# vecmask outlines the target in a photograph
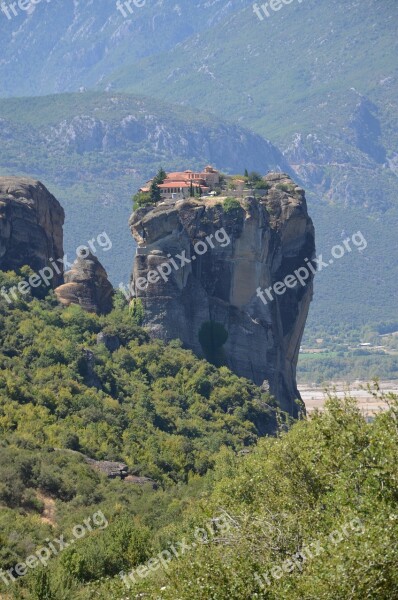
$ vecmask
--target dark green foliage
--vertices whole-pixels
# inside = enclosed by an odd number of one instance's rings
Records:
[[[35,573],[34,582],[32,588],[32,594],[31,596],[32,600],[57,600],[51,589],[49,576],[48,572],[44,569],[39,569],[36,575]]]
[[[154,180],[151,185],[150,188],[150,197],[151,203],[155,204],[161,201],[161,193],[160,189],[156,180]]]
[[[151,195],[149,192],[137,192],[133,197],[133,209],[136,210],[139,208],[142,208],[148,206],[152,206],[153,202]]]
[[[251,184],[253,184],[264,181],[263,180],[263,178],[261,174],[255,171],[251,171],[248,176],[250,185]]]
[[[195,527],[200,527],[217,515],[221,515],[230,528],[206,543],[172,563],[163,577],[154,577],[138,586],[135,591],[164,599],[235,600],[258,598],[277,600],[330,600],[350,598],[354,600],[390,600],[398,594],[396,488],[398,438],[396,424],[398,397],[383,398],[390,403],[390,411],[377,416],[374,422],[368,425],[352,400],[330,397],[325,412],[293,426],[291,430],[275,439],[262,440],[249,456],[238,456],[228,450],[220,454],[212,481],[212,489],[204,502],[200,501],[186,511],[185,518],[177,526],[176,539],[193,540]],[[306,559],[292,558],[301,551]]]
[[[235,199],[237,198],[228,197],[223,201],[223,206],[225,213],[234,215],[238,215],[242,210],[239,200]]]
[[[5,439],[12,441],[15,437],[27,444],[77,450],[99,459],[123,460],[138,474],[150,476],[166,484],[175,481],[186,480],[190,472],[203,473],[212,462],[212,456],[222,444],[235,446],[254,442],[258,434],[255,423],[267,420],[266,411],[259,409],[260,394],[254,386],[225,370],[221,372],[176,345],[166,345],[159,341],[150,341],[146,332],[137,325],[143,318],[142,304],[134,299],[129,308],[121,297],[116,297],[114,310],[106,317],[87,314],[75,305],[63,310],[50,299],[40,303],[36,300],[10,308],[5,301],[0,301],[1,332],[0,338],[0,431]],[[44,466],[36,482],[46,494],[69,500],[74,494],[73,489],[63,484],[60,470],[53,466]],[[224,333],[217,324],[212,330],[208,349],[213,358],[225,340]],[[4,498],[9,505],[24,503],[23,490],[19,490],[16,478],[15,487],[8,485]],[[111,354],[103,344],[97,344],[98,332],[117,338],[121,346]],[[207,372],[205,386],[196,387],[197,375]],[[239,403],[234,400],[234,390],[239,390]],[[12,348],[12,359],[7,353]]]
[[[167,176],[167,174],[165,170],[161,167],[158,172],[154,179],[154,181],[158,184],[162,184],[166,178]]]
[[[275,408],[270,405],[270,399],[250,383],[231,374],[224,366],[219,369],[183,350],[177,340],[167,345],[150,339],[136,323],[123,297],[116,297],[114,311],[106,317],[91,316],[77,307],[61,309],[50,296],[41,302],[33,300],[12,307],[0,300],[0,484],[0,558],[3,569],[9,569],[61,533],[69,540],[73,527],[100,510],[106,518],[106,526],[92,529],[57,556],[53,556],[47,569],[37,568],[15,582],[11,598],[18,600],[122,600],[128,593],[117,573],[139,567],[178,540],[192,541],[193,531],[221,513],[230,521],[229,530],[171,562],[166,573],[163,569],[137,582],[133,593],[166,600],[267,598],[254,575],[267,573],[310,542],[318,540],[327,550],[304,564],[304,568],[273,579],[269,597],[275,600],[314,598],[318,600],[395,598],[398,592],[396,535],[397,421],[397,398],[389,395],[390,410],[367,423],[352,401],[331,398],[325,412],[290,426],[282,417],[278,438],[259,439],[259,431],[272,425]],[[97,459],[123,460],[137,474],[153,476],[160,483],[159,490],[107,478],[89,466],[78,450]],[[222,324],[207,322],[201,327],[200,341],[211,353],[221,349],[228,338]],[[360,530],[352,530],[339,545],[330,546],[329,536],[354,520],[359,518]],[[100,330],[119,337],[121,347],[112,353],[95,341]],[[2,281],[10,282],[15,276],[1,274]],[[0,581],[1,593],[11,591]],[[91,352],[94,360],[87,364],[87,352]],[[97,384],[90,383],[94,372]]]

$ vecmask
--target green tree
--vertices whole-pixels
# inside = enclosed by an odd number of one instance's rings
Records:
[[[262,175],[255,171],[253,171],[248,174],[249,179],[251,183],[255,183],[263,180]]]
[[[238,214],[243,211],[240,202],[236,198],[228,197],[224,200],[223,205],[223,207],[226,214]]]
[[[31,598],[34,600],[57,600],[51,589],[50,582],[50,578],[48,572],[44,569],[40,569],[36,575],[34,576],[32,588],[32,594]]]
[[[143,207],[148,206],[152,204],[152,201],[151,196],[149,192],[139,192],[133,196],[133,209],[136,210]]]
[[[155,180],[157,184],[162,184],[165,180],[167,176],[167,174],[163,168],[161,167],[158,172],[154,179],[154,182]]]
[[[150,197],[151,203],[155,204],[161,201],[161,191],[159,187],[158,183],[155,178],[151,185],[150,190]]]

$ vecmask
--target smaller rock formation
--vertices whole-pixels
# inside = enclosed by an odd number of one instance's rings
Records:
[[[96,388],[98,390],[102,389],[101,381],[95,371],[95,356],[93,352],[86,348],[82,348],[82,356],[79,369],[81,373],[84,377],[84,381],[87,386]]]
[[[84,459],[87,464],[95,470],[105,475],[110,479],[115,479],[120,478],[123,482],[138,485],[151,485],[154,490],[158,489],[158,485],[154,480],[147,477],[134,475],[130,473],[127,465],[123,463],[108,461],[98,461],[85,456]]]
[[[106,475],[108,478],[112,479],[119,478],[123,479],[128,476],[128,466],[123,463],[108,461],[99,461],[92,459],[88,457],[84,457],[85,462],[95,469]]]
[[[112,305],[113,287],[109,281],[105,270],[97,258],[90,253],[87,257],[78,257],[74,263],[70,271],[66,272],[64,277],[65,283],[55,290],[56,295],[61,304],[68,306],[72,304],[80,305],[86,312],[94,312],[98,314],[106,314],[112,310]]]
[[[38,272],[45,267],[50,267],[54,274],[51,282],[52,288],[62,284],[63,272],[63,225],[65,216],[61,205],[42,183],[33,179],[7,176],[0,178],[0,271],[16,270],[26,265]],[[53,258],[53,265],[49,260]],[[53,268],[54,263],[58,269]]]

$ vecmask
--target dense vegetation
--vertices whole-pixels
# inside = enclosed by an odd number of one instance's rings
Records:
[[[132,484],[106,481],[86,464],[85,457],[126,462],[132,474],[152,477],[162,490],[204,475],[213,465],[220,448],[230,446],[236,451],[254,444],[259,436],[274,429],[277,411],[266,394],[262,394],[253,384],[234,375],[225,367],[218,369],[181,348],[177,340],[167,345],[159,341],[151,341],[139,324],[141,312],[137,306],[128,307],[122,296],[116,296],[114,311],[106,317],[87,314],[74,305],[64,311],[51,295],[44,299],[22,297],[10,306],[2,296],[0,302],[0,501],[3,508],[0,524],[2,568],[10,568],[50,535],[54,521],[46,514],[57,500],[57,528],[94,512],[97,505],[106,506],[108,515],[124,515],[123,506],[132,518],[137,509],[133,506],[143,493]],[[113,574],[125,549],[124,545],[95,566],[93,574],[84,576],[90,578],[100,573]],[[99,332],[120,342],[120,348],[112,353],[96,339]],[[20,277],[13,273],[0,273],[0,287],[10,288]],[[110,529],[109,539],[115,538],[115,529]]]
[[[6,598],[41,600],[117,600],[140,597],[167,600],[238,600],[253,598],[276,599],[389,599],[398,593],[396,527],[397,435],[398,399],[389,396],[390,410],[368,424],[350,399],[340,403],[331,397],[326,412],[292,425],[254,385],[233,375],[224,366],[218,369],[181,348],[178,341],[167,345],[150,340],[139,324],[141,312],[137,306],[129,309],[118,295],[113,312],[105,318],[87,314],[77,307],[60,308],[51,295],[42,300],[25,297],[11,306],[3,298],[0,302],[0,491],[1,588]],[[5,574],[62,535],[70,542],[76,526],[90,518],[98,525],[41,564],[37,563],[13,583]],[[157,487],[106,478],[87,463],[85,457],[125,461],[132,473],[156,479]],[[119,338],[120,348],[111,353],[96,337],[99,332]],[[18,279],[14,273],[0,273],[0,285],[10,286]],[[118,573],[131,573],[136,580],[125,579],[131,588],[127,588]],[[260,440],[261,436],[276,429],[279,435]],[[148,560],[166,556],[163,566]],[[321,545],[322,553],[304,553]],[[170,559],[171,544],[178,555]],[[157,564],[153,572],[142,565]]]
[[[174,529],[174,539],[193,540],[195,526],[202,527],[212,517],[223,515],[230,529],[218,533],[204,544],[171,563],[166,573],[151,578],[134,589],[149,591],[149,598],[239,600],[258,598],[277,600],[337,600],[357,599],[392,600],[398,593],[397,552],[397,435],[398,398],[386,398],[391,410],[378,416],[373,423],[367,423],[350,398],[340,402],[330,397],[325,414],[317,414],[311,420],[299,422],[288,432],[262,441],[249,456],[238,456],[227,450],[221,453],[214,472],[208,479],[208,492],[205,498],[186,511],[183,525]]]
[[[46,301],[21,301],[11,309],[3,298],[0,304],[0,364],[1,368],[0,389],[1,416],[0,427],[3,435],[23,444],[65,448],[73,434],[75,438],[73,449],[98,458],[125,460],[134,471],[165,483],[185,481],[190,473],[203,474],[212,464],[214,455],[222,445],[240,446],[254,444],[258,434],[271,428],[270,408],[255,386],[231,373],[227,368],[217,369],[181,348],[179,340],[167,345],[158,340],[152,340],[137,324],[138,317],[131,313],[121,297],[117,297],[115,310],[105,318],[85,313],[78,307],[72,306],[65,311],[50,296]],[[111,354],[103,344],[96,343],[98,332],[117,337],[122,346]],[[0,283],[7,279],[11,283],[13,276],[0,274]]]

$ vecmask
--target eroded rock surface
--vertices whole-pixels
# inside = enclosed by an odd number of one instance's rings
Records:
[[[51,267],[50,258],[57,262],[59,274],[53,268],[54,276],[51,283],[54,288],[62,282],[63,265],[61,260],[63,256],[63,225],[65,216],[61,205],[42,183],[33,179],[7,176],[0,178],[0,271],[16,270],[25,265],[29,266],[36,272],[47,266]]]
[[[271,173],[265,179],[269,188],[262,198],[247,197],[241,201],[241,208],[225,211],[222,199],[191,200],[165,203],[153,208],[140,209],[133,214],[130,221],[132,233],[138,244],[133,270],[132,287],[137,298],[142,301],[145,311],[144,324],[152,336],[167,340],[178,338],[199,356],[205,356],[213,351],[215,361],[225,364],[240,376],[247,377],[258,385],[269,382],[269,388],[283,409],[295,415],[297,410],[294,400],[300,397],[296,384],[296,367],[300,344],[313,292],[312,272],[304,286],[298,285],[265,304],[256,293],[258,288],[265,289],[280,281],[313,258],[315,252],[314,227],[308,215],[304,191],[285,174]],[[141,278],[182,252],[190,261],[177,270],[173,269],[168,279],[152,276],[153,282],[145,286]],[[214,247],[195,257],[194,245],[199,241],[205,242],[208,235],[213,235]],[[218,244],[214,237],[222,229],[226,232],[230,243]]]
[[[65,306],[72,304],[80,305],[85,311],[100,314],[106,314],[112,310],[112,302],[113,288],[107,277],[107,273],[97,258],[90,253],[87,257],[78,257],[73,264],[71,270],[65,273],[64,277],[65,283],[55,290],[58,300]]]

